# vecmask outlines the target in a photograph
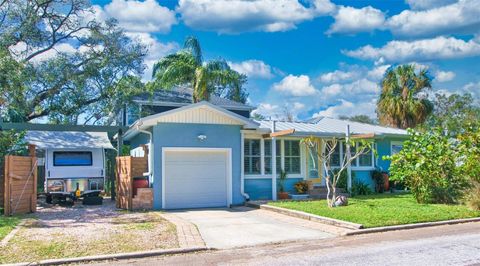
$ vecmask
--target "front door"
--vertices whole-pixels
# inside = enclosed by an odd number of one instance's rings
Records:
[[[323,177],[323,165],[321,157],[319,156],[318,149],[322,149],[322,145],[321,140],[316,140],[319,142],[313,147],[306,147],[306,153],[307,179],[308,180],[312,182],[314,186],[325,186],[325,180]]]

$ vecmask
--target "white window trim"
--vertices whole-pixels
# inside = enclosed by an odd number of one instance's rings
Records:
[[[244,174],[245,179],[272,179],[271,174],[265,174],[265,141],[262,137],[256,136],[245,136],[245,140],[255,139],[256,140],[260,140],[261,152],[261,174]],[[304,155],[300,146],[300,173],[294,174],[288,174],[287,177],[289,179],[295,179],[304,178],[304,165],[303,161],[304,159]],[[283,138],[275,140],[280,142],[281,165],[281,169],[285,169],[284,146],[284,140],[296,140],[301,141],[296,138]],[[272,160],[276,160],[276,158],[272,158]],[[277,173],[278,176],[281,173]],[[241,165],[244,167],[244,164]],[[278,155],[278,150],[277,153]]]
[[[390,155],[393,155],[393,150],[392,146],[396,145],[401,146],[402,146],[403,149],[404,142],[402,141],[391,141],[390,144]]]
[[[371,170],[375,169],[375,155],[372,149],[371,153],[372,161],[372,165],[370,166],[359,166],[359,158],[360,156],[355,159],[356,165],[357,166],[353,166],[352,164],[351,169],[353,170],[360,171],[364,171]],[[343,163],[344,158],[344,154],[343,147],[345,142],[343,141],[341,141],[339,142],[340,146],[340,159],[342,165]],[[332,170],[341,168],[339,167],[341,166],[331,166],[331,168]],[[358,148],[358,144],[360,143],[356,143],[356,148]],[[377,144],[374,141],[373,145]]]

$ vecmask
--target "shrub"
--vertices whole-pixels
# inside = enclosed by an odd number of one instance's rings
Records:
[[[440,129],[435,129],[430,132],[424,133],[415,132],[409,129],[410,140],[404,142],[404,146],[400,152],[392,156],[385,158],[391,160],[390,173],[390,179],[394,181],[400,181],[410,188],[418,203],[454,203],[458,201],[465,186],[467,181],[466,176],[460,173],[457,158],[461,158],[458,148],[457,142],[444,135]]]
[[[372,171],[372,178],[375,182],[375,191],[379,193],[383,193],[384,192],[385,182],[383,174],[379,169],[376,169]]]
[[[352,191],[351,193],[352,197],[359,195],[368,195],[373,193],[369,186],[365,183],[361,181],[355,181],[352,186]]]
[[[348,175],[347,171],[343,171],[340,177],[337,182],[337,188],[340,188],[346,190],[344,191],[348,191],[347,186],[347,179]],[[353,181],[355,178],[355,172],[352,171],[352,184],[354,183]],[[336,170],[333,170],[334,174],[337,174],[339,170],[338,169],[334,169]]]
[[[480,210],[480,183],[476,182],[474,183],[473,183],[471,187],[468,189],[467,190],[465,194],[465,202],[468,207],[474,210]]]

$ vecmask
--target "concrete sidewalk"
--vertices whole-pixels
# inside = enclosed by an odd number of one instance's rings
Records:
[[[236,207],[234,208],[185,210],[171,211],[168,214],[177,216],[182,219],[189,221],[197,226],[203,239],[208,247],[212,248],[225,249],[236,247],[248,246],[297,240],[316,239],[331,238],[342,232],[336,232],[337,228],[330,226],[267,211],[245,207]]]

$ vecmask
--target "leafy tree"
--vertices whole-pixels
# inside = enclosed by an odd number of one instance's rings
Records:
[[[452,203],[457,202],[468,180],[466,176],[460,172],[458,165],[463,154],[459,151],[457,142],[444,135],[442,128],[436,128],[431,131],[423,133],[414,131],[409,129],[410,140],[404,142],[402,150],[398,153],[392,156],[386,156],[386,159],[391,159],[390,172],[390,180],[399,181],[403,183],[410,188],[418,203]]]
[[[181,85],[191,85],[193,88],[193,100],[196,102],[209,99],[211,94],[215,94],[239,102],[245,103],[248,96],[243,87],[247,80],[246,76],[231,69],[224,60],[215,60],[204,62],[202,52],[199,41],[193,37],[188,37],[185,42],[183,50],[167,56],[163,58],[154,65],[152,78],[153,76],[154,80],[150,85],[155,89],[159,88],[168,89]]]
[[[339,116],[339,119],[346,120],[363,123],[375,125],[378,123],[373,119],[366,115],[356,115],[354,116]]]
[[[263,120],[266,120],[266,117],[263,115],[259,113],[253,113],[251,116],[252,119],[257,120],[261,120],[259,121]]]
[[[462,133],[470,126],[480,121],[480,106],[476,104],[471,94],[453,94],[448,96],[444,94],[436,94],[434,101],[434,110],[431,116],[427,120],[423,126],[425,128],[439,127],[443,128],[446,133],[451,136],[455,136]]]
[[[92,8],[87,0],[62,0],[32,1],[13,0],[0,2],[0,70],[12,68],[12,70],[0,75],[2,114],[7,121],[29,121],[41,118],[47,118],[54,123],[76,123],[83,119],[89,123],[112,123],[117,112],[130,97],[144,89],[138,77],[144,69],[143,58],[147,52],[145,47],[127,37],[114,20],[109,20],[104,22],[95,20]]]
[[[387,71],[381,83],[382,88],[380,97],[377,104],[377,113],[380,124],[400,128],[413,128],[424,122],[433,109],[433,105],[426,97],[425,90],[431,88],[431,80],[426,69],[422,69],[416,73],[414,65],[401,65]]]

